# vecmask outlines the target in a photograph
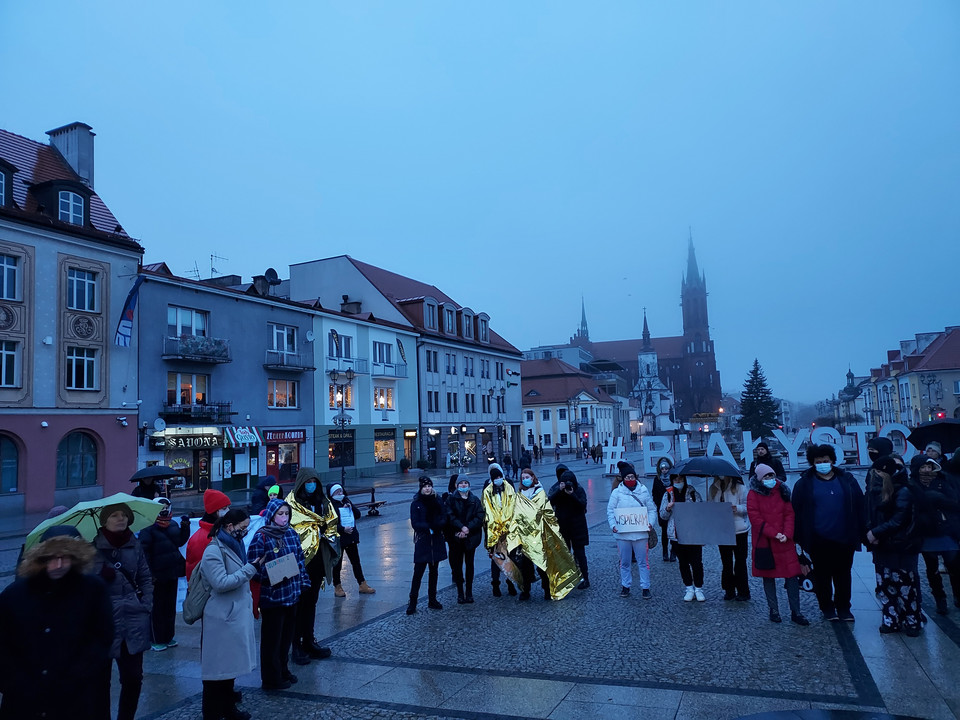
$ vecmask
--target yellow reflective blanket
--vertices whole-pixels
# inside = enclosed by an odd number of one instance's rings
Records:
[[[547,574],[552,599],[559,600],[566,596],[580,581],[582,577],[559,532],[559,528],[553,510],[543,490],[529,499],[521,493],[515,493],[515,501],[513,519],[507,541],[508,551],[520,546],[524,555]]]
[[[322,516],[301,505],[295,498],[292,490],[284,501],[290,505],[292,512],[290,524],[299,535],[306,563],[309,563],[320,551],[324,566],[326,583],[332,583],[332,570],[339,558],[340,550],[337,527],[338,515],[331,502],[326,502],[327,513]],[[320,537],[325,538],[326,542],[321,543]]]

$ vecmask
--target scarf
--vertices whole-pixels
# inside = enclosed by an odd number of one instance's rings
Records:
[[[228,533],[223,528],[217,533],[217,538],[221,543],[224,546],[230,550],[243,562],[246,555],[244,552],[240,541]]]
[[[111,546],[118,549],[122,547],[133,537],[133,533],[129,528],[118,533],[109,531],[105,528],[101,528],[101,533]]]

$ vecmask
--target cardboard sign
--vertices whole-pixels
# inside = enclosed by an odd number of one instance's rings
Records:
[[[632,507],[628,508],[617,508],[615,511],[615,521],[618,532],[645,532],[649,530],[649,524],[648,515],[646,507]]]
[[[291,552],[264,563],[270,584],[277,585],[287,578],[294,577],[300,572],[298,563],[295,556]]]
[[[674,504],[672,511],[678,542],[682,544],[699,545],[736,545],[736,538],[734,516],[729,503],[706,502],[684,502]]]

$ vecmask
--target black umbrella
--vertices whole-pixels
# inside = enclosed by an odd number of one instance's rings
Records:
[[[670,471],[670,475],[701,476],[709,477],[718,476],[741,477],[741,472],[737,466],[721,456],[700,456],[681,461],[677,466]]]
[[[157,479],[166,479],[178,476],[178,472],[167,466],[157,465],[143,468],[134,473],[130,478],[130,482],[138,482],[142,480],[150,478]]]
[[[922,452],[931,441],[940,442],[942,454],[948,454],[954,452],[960,447],[960,419],[944,419],[921,424],[911,432],[907,439],[915,447]]]

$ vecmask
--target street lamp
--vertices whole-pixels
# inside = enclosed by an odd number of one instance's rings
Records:
[[[344,451],[345,427],[352,422],[352,418],[344,410],[346,389],[350,386],[356,374],[351,367],[344,371],[332,370],[328,373],[336,391],[336,400],[339,411],[333,418],[334,423],[339,429],[338,443],[339,447],[338,453],[341,472],[341,486],[345,488],[345,464]],[[341,384],[341,380],[346,381]]]
[[[927,391],[926,391],[928,407],[928,420],[933,420],[933,409],[935,406],[934,400],[932,394],[932,386],[939,385],[938,377],[934,374],[919,374],[919,382],[926,386]],[[937,402],[939,402],[939,386],[938,389],[938,395]]]

